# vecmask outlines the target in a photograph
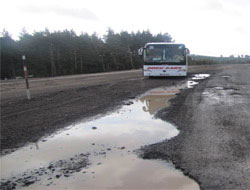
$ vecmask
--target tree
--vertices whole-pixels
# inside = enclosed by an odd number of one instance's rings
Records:
[[[24,28],[20,34],[20,39],[17,41],[13,40],[8,32],[4,31],[1,38],[2,58],[1,67],[2,65],[1,76],[9,78],[15,77],[16,73],[23,69],[20,69],[21,64],[16,64],[21,62],[21,55],[26,55],[26,62],[30,73],[37,77],[41,77],[62,75],[82,73],[101,72],[107,71],[131,69],[136,68],[140,68],[142,65],[141,59],[137,54],[137,50],[148,42],[171,42],[172,40],[171,36],[167,33],[153,35],[149,30],[129,33],[126,31],[122,31],[119,33],[115,33],[110,27],[103,38],[94,33],[90,35],[86,33],[82,33],[78,35],[72,30],[57,31],[51,32],[46,28],[44,31],[36,32],[29,34]]]
[[[2,37],[0,37],[0,43],[1,61],[1,78],[15,78],[17,73],[16,72],[18,65],[18,61],[21,59],[18,59],[19,54],[16,41],[12,39],[12,38],[9,32],[4,29],[1,34]]]

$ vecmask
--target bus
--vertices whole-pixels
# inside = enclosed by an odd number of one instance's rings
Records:
[[[143,75],[148,77],[155,76],[187,76],[188,64],[188,57],[189,51],[185,46],[184,44],[171,43],[161,42],[156,42],[154,43],[146,43],[143,49],[140,50],[142,55],[143,55]]]

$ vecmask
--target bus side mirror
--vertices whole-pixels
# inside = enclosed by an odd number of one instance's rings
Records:
[[[188,48],[185,48],[185,52],[186,54],[190,54],[190,52]]]

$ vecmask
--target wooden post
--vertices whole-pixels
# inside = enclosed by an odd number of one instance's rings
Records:
[[[23,55],[22,58],[23,61],[24,75],[26,82],[26,90],[28,101],[29,99],[30,101],[31,97],[29,89],[28,74],[27,66],[25,60],[25,55]]]

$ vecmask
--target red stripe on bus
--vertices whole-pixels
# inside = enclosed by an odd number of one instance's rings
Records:
[[[165,67],[165,69],[182,69],[182,67]],[[164,69],[164,67],[149,67],[146,69]]]
[[[146,69],[163,69],[165,67],[149,67]]]

